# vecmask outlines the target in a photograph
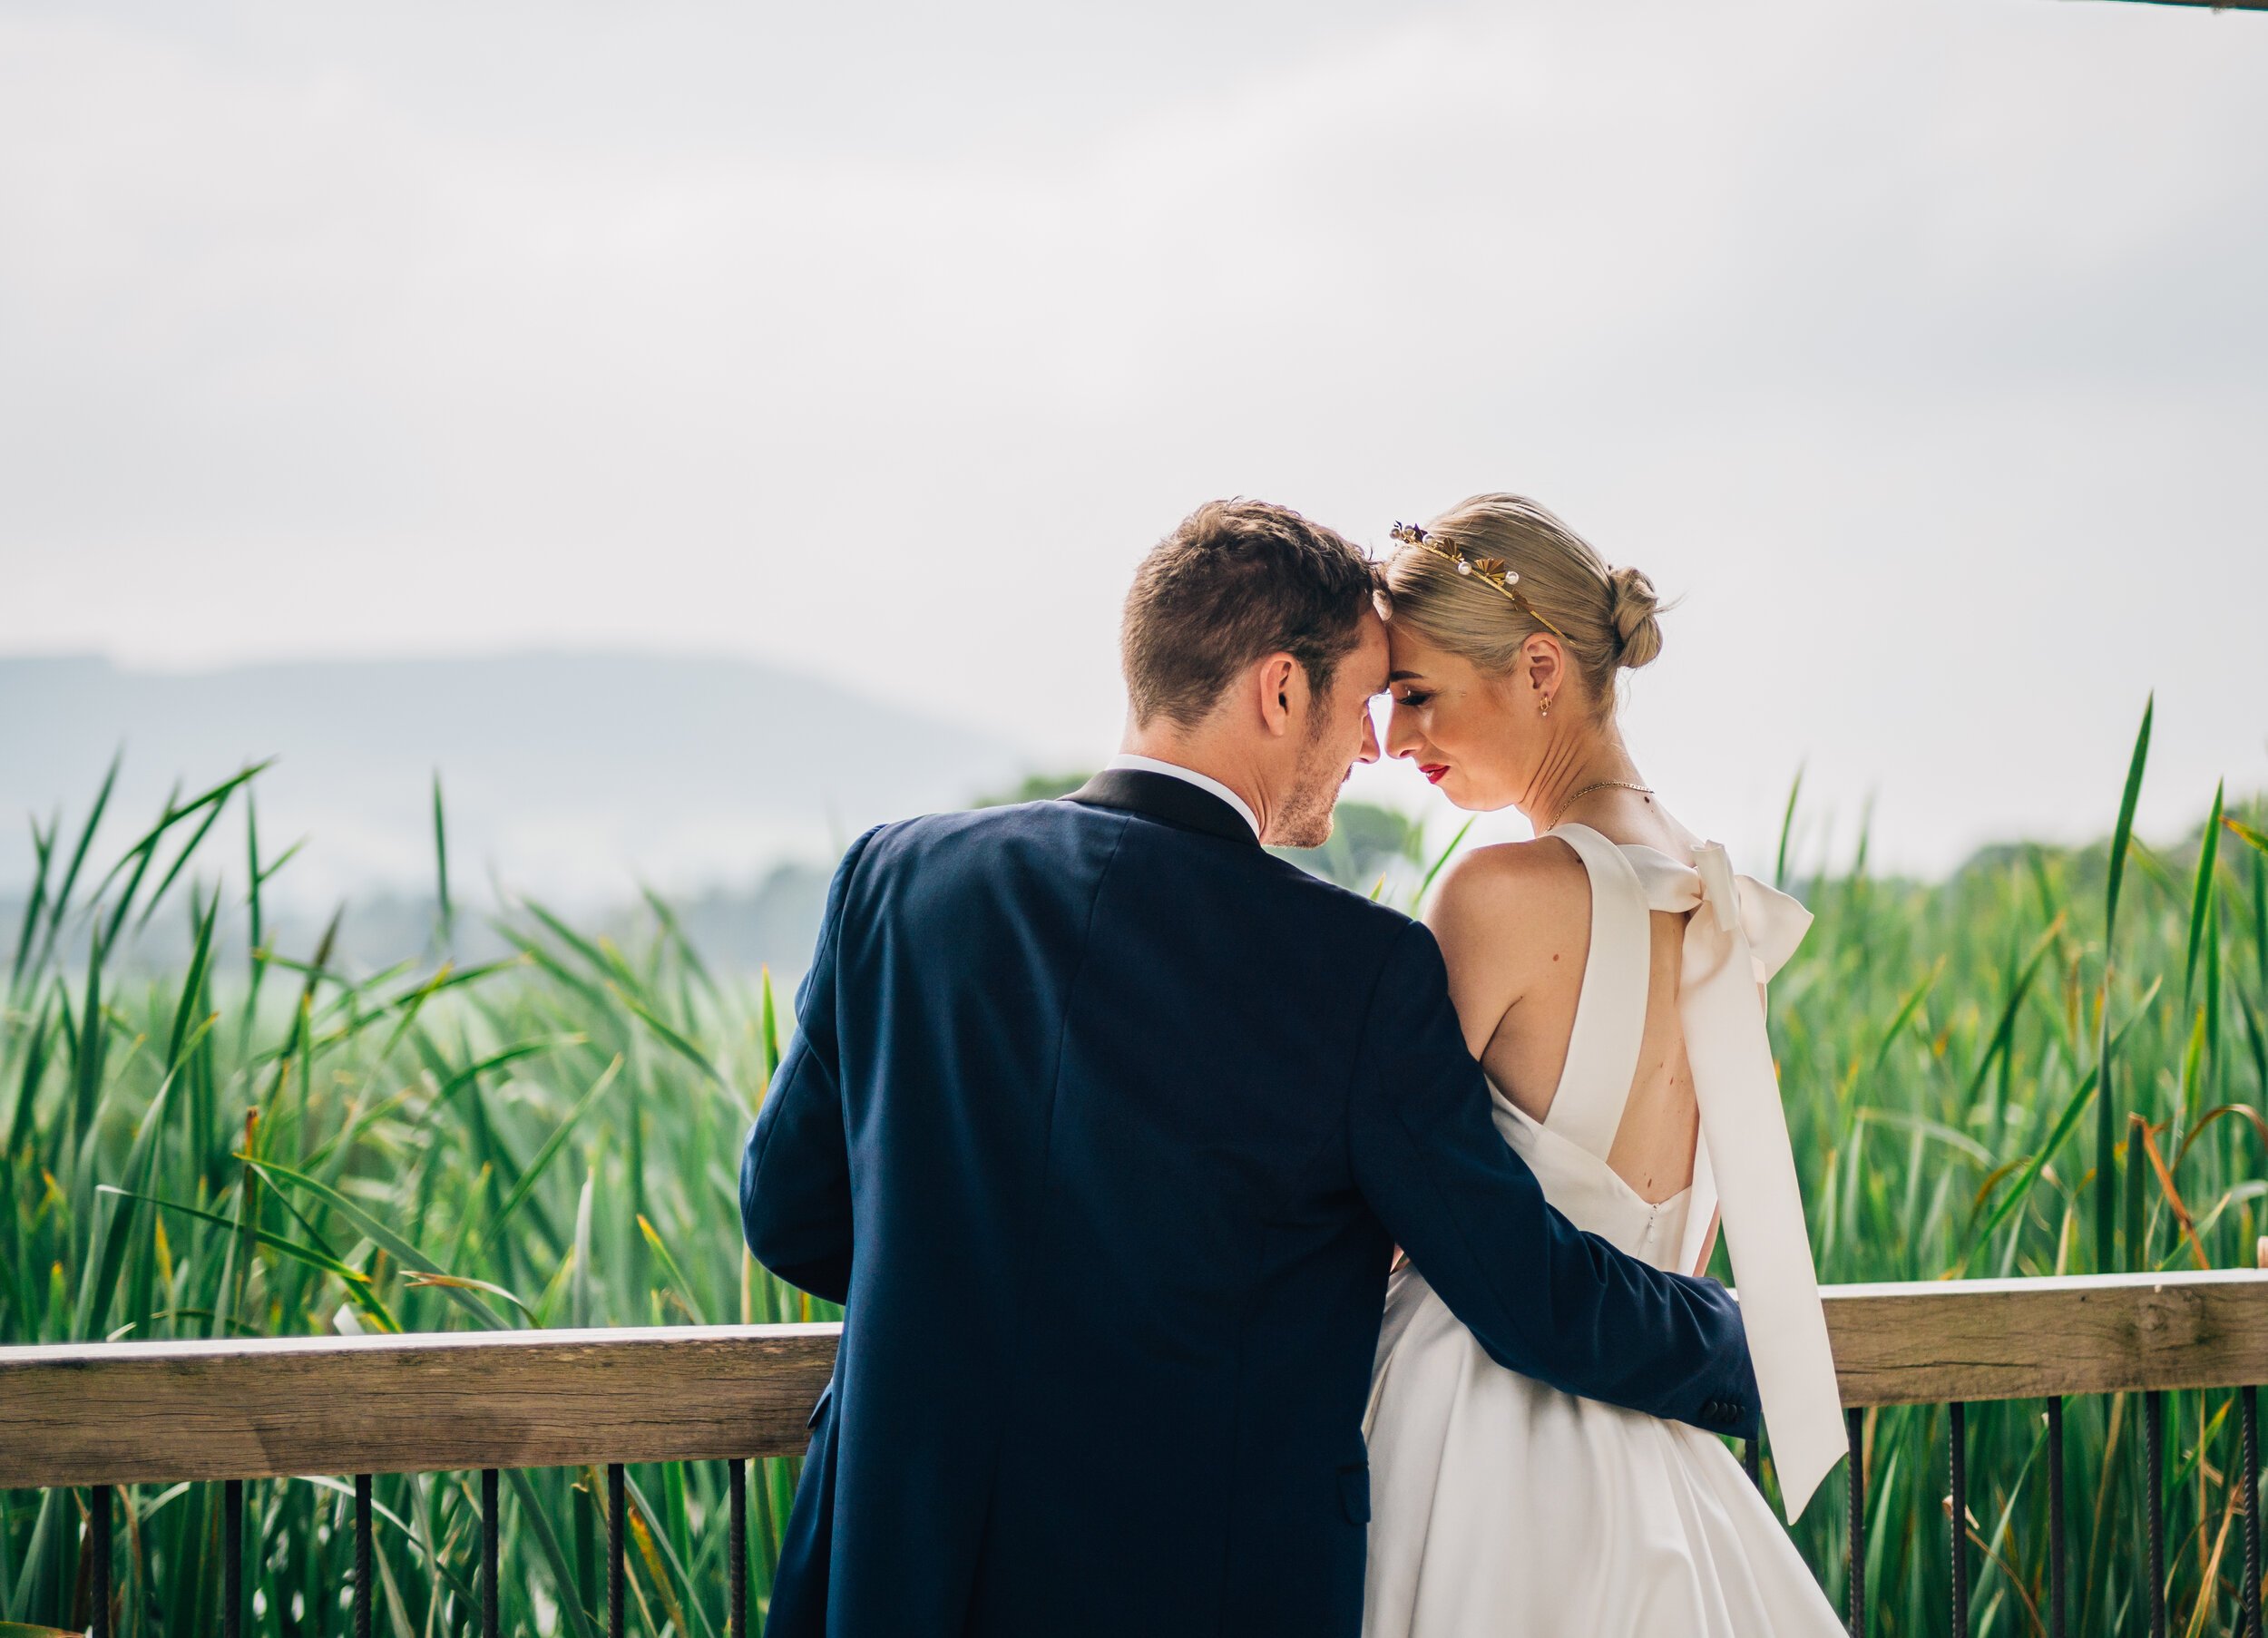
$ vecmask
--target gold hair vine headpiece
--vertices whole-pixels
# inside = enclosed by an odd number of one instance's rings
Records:
[[[1452,563],[1460,575],[1481,580],[1495,588],[1519,609],[1566,641],[1566,634],[1537,609],[1530,600],[1517,589],[1520,577],[1501,559],[1468,557],[1462,549],[1443,544],[1423,527],[1396,522],[1390,532],[1392,538],[1431,551]]]

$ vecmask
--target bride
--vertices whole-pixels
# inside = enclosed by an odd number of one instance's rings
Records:
[[[1615,725],[1616,673],[1652,660],[1661,643],[1652,585],[1635,569],[1613,569],[1549,512],[1514,494],[1475,496],[1422,528],[1398,524],[1383,600],[1392,646],[1390,754],[1411,761],[1460,808],[1521,810],[1537,839],[1474,851],[1446,878],[1432,916],[1466,1039],[1490,1076],[1496,1125],[1569,1220],[1658,1267],[1705,1271],[1722,1216],[1781,1490],[1792,1519],[1846,1448],[1836,1384],[1763,1019],[1762,983],[1798,943],[1811,918],[1794,901],[1730,870],[1722,847],[1699,841],[1667,814],[1634,764]],[[1411,1266],[1392,1275],[1366,1425],[1375,1498],[1365,1596],[1365,1638],[1477,1638],[1478,1634],[1823,1635],[1842,1626],[1794,1547],[1724,1441],[1704,1431],[1567,1395],[1494,1364]]]

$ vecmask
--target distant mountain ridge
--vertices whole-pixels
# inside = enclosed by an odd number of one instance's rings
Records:
[[[437,770],[445,795],[452,873],[461,892],[480,896],[489,871],[513,888],[572,901],[620,902],[640,879],[679,892],[755,881],[783,857],[820,861],[869,824],[959,804],[1025,771],[1027,756],[997,738],[863,697],[811,674],[726,658],[543,651],[491,657],[290,662],[182,673],[133,670],[96,657],[0,658],[0,898],[26,882],[33,854],[23,814],[63,813],[67,837],[83,815],[115,751],[125,748],[118,788],[90,866],[100,867],[157,814],[175,781],[192,793],[262,757],[278,759],[256,782],[263,858],[305,835],[308,845],[276,884],[288,896],[340,896],[430,885],[433,875],[431,782]],[[200,850],[242,860],[241,817],[230,816],[226,848]]]

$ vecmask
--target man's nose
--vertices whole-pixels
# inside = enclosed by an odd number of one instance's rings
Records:
[[[1366,709],[1364,713],[1363,744],[1358,760],[1364,764],[1373,764],[1381,759],[1380,742],[1374,720],[1371,713]]]

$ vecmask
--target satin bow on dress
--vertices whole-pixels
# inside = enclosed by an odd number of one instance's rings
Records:
[[[1710,842],[1697,848],[1691,869],[1652,849],[1625,848],[1644,882],[1650,910],[1691,912],[1684,936],[1677,1009],[1700,1115],[1692,1192],[1678,1267],[1692,1270],[1699,1259],[1713,1214],[1720,1212],[1786,1514],[1791,1523],[1848,1447],[1840,1396],[1760,990],[1799,945],[1813,919],[1802,903],[1751,877],[1735,874],[1724,846]]]

